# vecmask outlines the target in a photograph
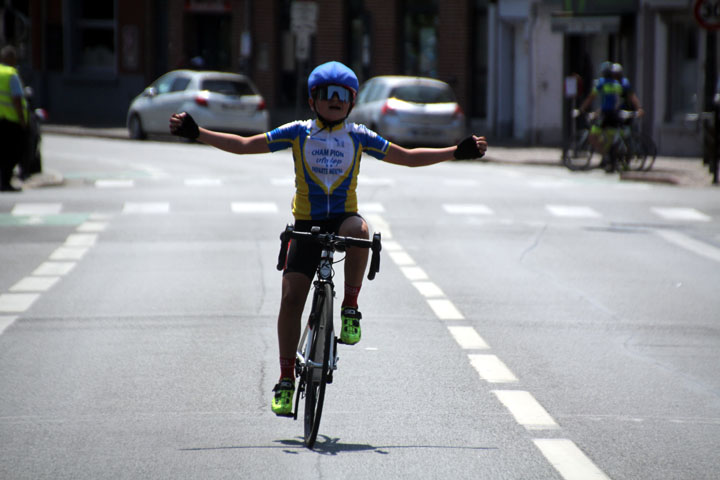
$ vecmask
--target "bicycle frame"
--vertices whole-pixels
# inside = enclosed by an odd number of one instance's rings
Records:
[[[304,421],[305,425],[305,445],[308,449],[313,447],[318,433],[324,400],[326,385],[332,382],[333,373],[337,368],[338,359],[336,352],[338,340],[334,333],[333,302],[335,295],[333,280],[334,273],[333,266],[335,251],[343,251],[351,247],[367,248],[373,250],[368,279],[372,280],[379,269],[381,245],[380,233],[375,233],[372,240],[338,236],[334,234],[321,234],[319,227],[313,227],[310,232],[295,232],[293,226],[289,225],[281,235],[282,242],[277,266],[278,270],[284,270],[289,240],[293,238],[303,241],[310,241],[321,245],[321,256],[316,272],[314,284],[312,307],[309,320],[301,336],[296,353],[296,375],[299,379],[294,405],[294,412],[290,415],[296,419],[301,398],[305,399]]]

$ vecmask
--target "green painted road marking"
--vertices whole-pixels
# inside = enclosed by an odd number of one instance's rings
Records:
[[[79,225],[85,222],[91,214],[88,213],[63,213],[59,214],[35,215],[22,215],[0,214],[0,226],[56,226]]]

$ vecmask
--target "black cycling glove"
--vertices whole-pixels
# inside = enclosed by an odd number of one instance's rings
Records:
[[[484,155],[479,149],[476,144],[476,141],[472,135],[463,139],[457,146],[455,151],[453,155],[455,159],[462,160],[480,158]]]
[[[199,134],[199,129],[197,124],[194,120],[191,115],[186,112],[184,112],[180,126],[175,128],[171,128],[171,133],[178,136],[194,140],[198,138]]]

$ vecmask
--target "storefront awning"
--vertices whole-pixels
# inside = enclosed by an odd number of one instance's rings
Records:
[[[553,32],[568,34],[598,34],[619,33],[621,16],[555,16],[551,18],[551,28]]]

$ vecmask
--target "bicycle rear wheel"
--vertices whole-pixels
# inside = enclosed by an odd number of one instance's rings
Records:
[[[594,152],[592,147],[588,140],[589,134],[589,130],[582,130],[577,132],[574,138],[570,139],[563,149],[563,164],[570,170],[574,171],[587,170],[592,168],[591,160]]]
[[[655,143],[651,137],[645,134],[639,134],[639,140],[640,144],[646,153],[646,160],[643,167],[643,171],[650,171],[654,164],[657,154],[657,147]]]
[[[315,311],[317,324],[314,330],[308,359],[322,366],[307,366],[305,380],[306,384],[304,420],[304,443],[307,448],[313,448],[318,434],[324,401],[330,363],[331,344],[333,335],[332,311],[333,305],[332,289],[330,285],[325,285],[316,297]]]

